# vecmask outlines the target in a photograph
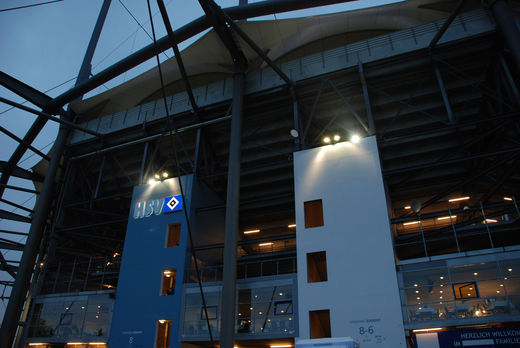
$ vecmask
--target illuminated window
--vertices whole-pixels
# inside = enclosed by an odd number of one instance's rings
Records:
[[[175,290],[176,273],[176,269],[168,269],[163,271],[162,279],[161,294],[162,295],[173,295]]]
[[[456,299],[478,298],[479,296],[476,284],[475,282],[465,282],[467,283],[463,283],[453,284],[453,289],[455,296]]]
[[[176,223],[174,224],[170,224],[168,225],[168,229],[166,247],[174,247],[179,245],[181,228],[181,224],[180,223]]]
[[[305,226],[307,228],[319,227],[324,225],[323,216],[322,199],[312,201],[304,202]]]
[[[157,325],[157,334],[155,348],[169,348],[170,346],[170,338],[171,324],[171,320],[158,320]]]
[[[282,315],[291,314],[293,313],[292,302],[293,301],[280,301],[275,303],[275,309],[274,314],[277,315]]]
[[[327,281],[327,272],[326,251],[319,251],[321,252],[307,253],[307,265],[308,281],[309,283],[316,282],[320,282]]]
[[[330,312],[327,308],[327,310],[321,310],[309,311],[309,317],[310,337],[311,339],[320,338],[324,338],[331,337],[330,318]]]

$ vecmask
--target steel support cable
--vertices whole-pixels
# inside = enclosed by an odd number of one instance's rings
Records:
[[[0,12],[5,12],[13,10],[21,9],[26,8],[50,4],[63,1],[64,0],[51,0],[53,1],[48,1],[46,2],[33,4],[16,7],[3,9],[0,9]]]
[[[152,36],[151,36],[132,13],[124,4],[121,0],[118,0],[119,2],[127,12],[134,20],[137,24],[146,34],[151,40],[153,40]],[[170,57],[165,53],[167,52],[161,52],[169,59]]]
[[[190,221],[186,206],[185,206],[183,210],[187,226],[191,249],[190,251],[193,259],[197,277],[197,279],[204,309],[208,331],[212,347],[215,347],[208,314],[206,302],[203,289],[194,246]],[[170,115],[168,108],[164,84],[162,71],[160,63],[158,49],[155,54],[159,75],[162,93],[170,135],[175,129],[173,124],[172,115]],[[179,163],[177,152],[177,147],[172,137],[169,137],[173,150],[177,173],[177,178],[181,195],[185,203],[183,186],[181,181]],[[157,44],[151,9],[150,0],[147,0],[148,10],[151,24],[154,46],[158,45]],[[178,141],[180,141],[179,136],[177,131],[174,131]]]

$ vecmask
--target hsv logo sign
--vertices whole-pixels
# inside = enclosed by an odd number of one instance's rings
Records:
[[[182,196],[180,195],[176,195],[178,196],[166,197],[163,212],[165,213],[182,210]]]
[[[133,218],[137,219],[149,217],[153,215],[159,215],[162,213],[166,213],[178,211],[182,210],[182,198],[181,194],[176,196],[173,196],[162,199],[157,199],[146,201],[141,201],[136,203],[134,207]]]

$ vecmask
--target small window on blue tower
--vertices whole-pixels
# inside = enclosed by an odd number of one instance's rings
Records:
[[[157,326],[156,341],[155,348],[166,348],[170,347],[170,337],[171,327],[172,325],[171,320],[166,320],[162,319],[157,321]]]
[[[167,295],[173,295],[175,292],[176,270],[177,269],[167,269],[163,271],[161,293],[162,296]]]
[[[167,237],[166,246],[167,248],[172,247],[179,246],[181,228],[181,224],[179,223],[175,223],[173,224],[169,224],[168,226]]]

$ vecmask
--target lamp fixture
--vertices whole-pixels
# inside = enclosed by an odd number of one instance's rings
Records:
[[[333,136],[333,138],[334,142],[338,142],[341,138],[340,135],[336,134]]]
[[[361,138],[358,134],[354,134],[353,136],[352,134],[351,141],[351,142],[355,144],[359,143]]]
[[[272,242],[267,242],[263,243],[260,243],[259,246],[269,246],[275,244]]]
[[[513,198],[509,197],[504,197],[503,199],[507,201],[513,201]]]
[[[296,224],[290,224],[289,223],[288,228],[296,228]]]
[[[468,200],[470,199],[470,196],[463,196],[465,197],[461,197],[450,199],[449,198],[449,202],[454,202]]]
[[[424,329],[414,329],[413,331],[414,333],[421,332],[429,332],[440,331],[443,329],[441,328],[426,328]]]
[[[248,234],[252,234],[261,232],[260,231],[260,229],[256,229],[252,230],[248,230],[243,232],[243,234],[247,235]]]
[[[327,136],[323,138],[323,142],[326,144],[329,144],[331,142],[331,138],[328,136]]]

